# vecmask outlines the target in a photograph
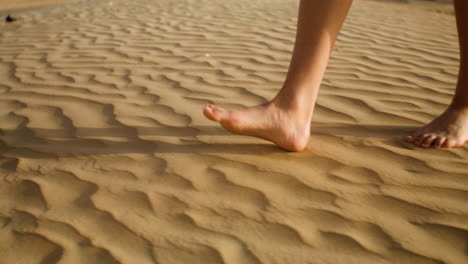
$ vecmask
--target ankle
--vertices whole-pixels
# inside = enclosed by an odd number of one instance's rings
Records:
[[[280,99],[276,98],[270,102],[269,101],[268,107],[277,111],[280,111],[291,120],[299,124],[303,125],[311,122],[313,111],[313,104],[309,103],[308,105],[303,105],[302,103],[291,101],[283,101]]]
[[[464,111],[468,111],[468,102],[463,101],[459,100],[453,100],[449,106],[449,108],[454,109],[452,110]]]
[[[284,93],[280,92],[270,103],[279,109],[283,110],[287,112],[301,112],[303,113],[312,111],[315,104],[315,100],[311,100],[308,96],[298,96],[296,95],[292,96],[286,93]]]

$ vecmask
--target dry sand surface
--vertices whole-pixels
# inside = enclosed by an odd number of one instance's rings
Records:
[[[261,139],[230,135],[203,117],[201,110],[206,103],[216,103],[229,108],[240,108],[264,102],[276,94],[285,76],[294,40],[297,8],[297,0],[158,0],[104,1],[79,2],[15,13],[22,21],[0,24],[0,264],[136,263],[321,264],[386,263],[391,264],[468,263],[468,149],[424,149],[403,142],[401,138],[441,113],[451,99],[456,81],[458,58],[457,38],[451,4],[417,2],[413,3],[361,0],[355,2],[338,42],[323,84],[313,122],[311,143],[305,152],[288,153]]]
[[[78,0],[0,0],[0,11],[11,10],[27,8],[41,7],[51,5],[68,2],[76,1]]]

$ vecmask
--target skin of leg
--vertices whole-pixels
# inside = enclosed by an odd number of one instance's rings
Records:
[[[214,105],[207,105],[203,112],[208,119],[218,122],[227,130],[233,133],[238,134],[258,137],[272,142],[284,149],[290,151],[301,151],[307,147],[310,135],[310,125],[319,87],[327,66],[334,44],[353,0],[301,0],[299,10],[295,45],[287,76],[282,88],[273,100],[264,104],[237,111],[228,111]]]
[[[462,147],[468,140],[468,70],[465,68],[468,67],[468,1],[464,0],[454,0],[454,5],[459,39],[460,53],[460,66],[458,80],[454,97],[451,103],[445,112],[428,124],[418,130],[411,136],[405,138],[406,141],[424,147]]]

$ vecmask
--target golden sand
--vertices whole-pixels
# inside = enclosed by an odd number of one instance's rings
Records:
[[[78,1],[76,0],[0,0],[0,11],[7,10],[12,10],[16,9],[29,8],[46,6],[75,1]]]
[[[380,264],[468,263],[468,149],[423,149],[401,141],[403,137],[442,112],[453,95],[458,69],[458,48],[452,5],[436,3],[401,3],[363,0],[355,2],[338,41],[325,77],[313,121],[311,142],[307,150],[300,153],[288,153],[261,139],[229,135],[202,115],[201,109],[209,102],[229,108],[240,108],[264,102],[276,94],[286,74],[294,39],[297,8],[297,0],[157,0],[85,1],[15,14],[23,20],[0,26],[0,263],[104,263],[299,264]]]

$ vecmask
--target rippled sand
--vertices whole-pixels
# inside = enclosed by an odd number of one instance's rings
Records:
[[[423,149],[403,142],[401,138],[441,113],[453,95],[458,66],[458,50],[452,5],[431,3],[400,3],[364,0],[356,1],[340,36],[324,81],[313,122],[311,143],[304,153],[288,153],[263,140],[230,135],[202,116],[201,109],[206,103],[215,103],[231,109],[262,103],[273,97],[280,87],[285,76],[294,40],[297,6],[297,0],[208,0],[102,1],[82,2],[16,13],[23,20],[0,26],[0,263],[139,263],[321,264],[384,263],[393,264],[468,263],[468,149]]]
[[[10,11],[15,12],[19,9],[29,8],[42,7],[62,3],[77,1],[80,1],[78,0],[0,0],[0,12],[3,11]]]

